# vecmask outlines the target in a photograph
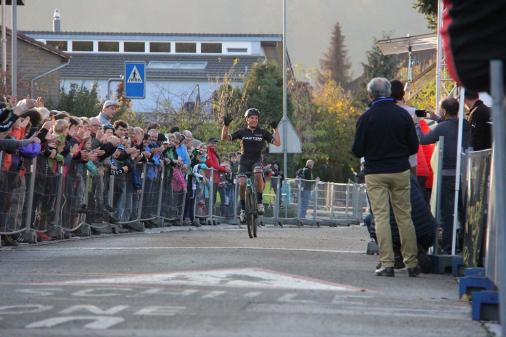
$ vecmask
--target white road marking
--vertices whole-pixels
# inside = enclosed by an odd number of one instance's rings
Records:
[[[87,289],[83,289],[76,292],[72,293],[72,296],[83,297],[104,297],[119,296],[123,296],[124,294],[117,293],[117,291],[131,291],[134,289],[128,288],[89,288]],[[107,293],[100,293],[103,291],[110,291]],[[80,282],[80,284],[85,283],[87,282]]]
[[[247,311],[253,312],[287,314],[291,315],[296,314],[323,315],[338,315],[359,316],[363,315],[372,316],[401,317],[418,317],[426,319],[465,320],[469,320],[469,314],[460,310],[448,310],[443,312],[438,309],[422,309],[386,307],[363,306],[358,306],[348,305],[344,308],[339,308],[321,305],[322,304],[270,304],[256,303],[247,307]]]
[[[39,313],[51,310],[53,307],[51,306],[35,304],[30,304],[28,305],[16,305],[4,306],[0,306],[0,315],[15,314]]]
[[[159,285],[205,286],[220,287],[253,288],[288,289],[311,290],[346,291],[360,292],[364,290],[355,287],[294,275],[261,269],[249,268],[242,269],[209,270],[205,271],[188,271],[168,273],[150,274],[146,274],[118,277],[91,279],[59,282],[56,284],[71,285],[90,285],[103,284],[126,285],[130,284]],[[73,294],[75,296],[92,296],[97,297],[109,295],[111,294],[94,294],[92,289],[85,289]]]
[[[365,255],[364,250],[342,250],[320,249],[298,248],[252,247],[239,246],[235,247],[204,247],[200,246],[194,247],[181,246],[175,247],[167,247],[160,246],[156,247],[77,247],[73,248],[61,247],[62,248],[54,247],[44,249],[44,251],[64,251],[68,250],[75,251],[107,251],[128,250],[132,251],[155,250],[187,250],[185,249],[194,250],[252,250],[275,251],[297,251],[306,252],[329,253],[356,254]]]
[[[252,298],[260,296],[263,293],[261,292],[249,292],[243,295],[243,296],[248,298]]]
[[[134,315],[139,315],[160,316],[173,316],[181,312],[182,311],[186,310],[186,306],[150,306],[152,307],[147,307],[140,310],[135,313]]]
[[[56,292],[61,292],[64,290],[61,288],[43,288],[35,289],[32,288],[28,289],[16,289],[16,292],[39,296],[43,297],[46,296],[51,296],[55,295]]]
[[[60,311],[60,314],[72,314],[76,312],[82,311],[86,311],[92,314],[97,315],[114,315],[130,307],[127,305],[121,305],[115,306],[106,310],[104,310],[96,306],[92,305],[75,305]]]
[[[207,294],[201,297],[202,299],[206,299],[215,298],[223,295],[227,293],[226,291],[212,291]]]
[[[195,289],[177,290],[169,290],[162,288],[151,288],[141,292],[141,294],[152,295],[168,295],[185,296],[189,296],[198,292],[199,291]]]
[[[99,330],[107,329],[124,321],[123,317],[97,316],[66,316],[64,317],[58,317],[50,318],[40,321],[32,323],[26,326],[26,328],[51,328],[65,323],[74,321],[91,320],[92,322],[86,324],[82,328],[93,329],[101,329]]]
[[[277,299],[278,302],[289,303],[315,303],[315,301],[310,300],[296,299],[297,295],[296,293],[287,293]]]

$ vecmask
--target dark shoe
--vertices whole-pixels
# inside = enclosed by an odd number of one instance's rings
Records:
[[[5,235],[3,241],[5,246],[18,246],[18,242],[10,236],[9,235]]]
[[[376,264],[376,269],[377,271],[381,269],[381,262],[378,262],[377,266]]]
[[[396,257],[394,261],[394,269],[401,269],[405,268],[405,265],[402,259],[402,257],[398,258]]]
[[[420,270],[418,266],[411,268],[407,268],[409,278],[410,277],[416,277],[420,274]]]
[[[422,273],[431,273],[432,271],[432,261],[430,257],[428,256],[424,250],[419,250],[418,257],[417,255],[418,265]]]
[[[395,276],[394,269],[393,267],[387,267],[380,269],[375,272],[376,276],[394,277]]]

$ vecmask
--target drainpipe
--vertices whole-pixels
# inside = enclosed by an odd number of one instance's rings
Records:
[[[124,76],[122,75],[121,74],[119,78],[109,78],[107,81],[107,92],[106,99],[110,99],[111,94],[110,93],[110,88],[111,82],[116,81],[120,82],[124,80]]]
[[[34,85],[35,81],[39,80],[39,79],[44,77],[67,66],[70,62],[70,57],[66,63],[61,65],[46,72],[31,79],[30,90],[30,96],[34,97],[33,96],[34,92]]]

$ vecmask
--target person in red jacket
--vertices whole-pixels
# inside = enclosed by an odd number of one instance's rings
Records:
[[[230,172],[230,168],[220,165],[220,159],[216,151],[216,145],[218,141],[215,137],[210,137],[207,143],[207,156],[206,165],[214,170],[213,179],[213,197],[214,203],[216,203],[216,199],[218,188],[220,181],[220,173],[226,173]]]
[[[434,144],[428,144],[424,145],[420,145],[421,151],[417,152],[419,153],[423,152],[427,164],[428,174],[425,183],[422,187],[423,188],[426,201],[429,203],[431,195],[433,182],[433,169],[432,171],[431,161],[435,146]],[[419,119],[419,123],[422,133],[426,134],[431,130],[427,122],[423,119]]]

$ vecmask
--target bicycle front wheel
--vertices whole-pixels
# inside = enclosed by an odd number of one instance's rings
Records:
[[[250,238],[257,237],[256,209],[255,196],[251,188],[247,188],[246,195],[246,214],[247,220],[248,234]]]

